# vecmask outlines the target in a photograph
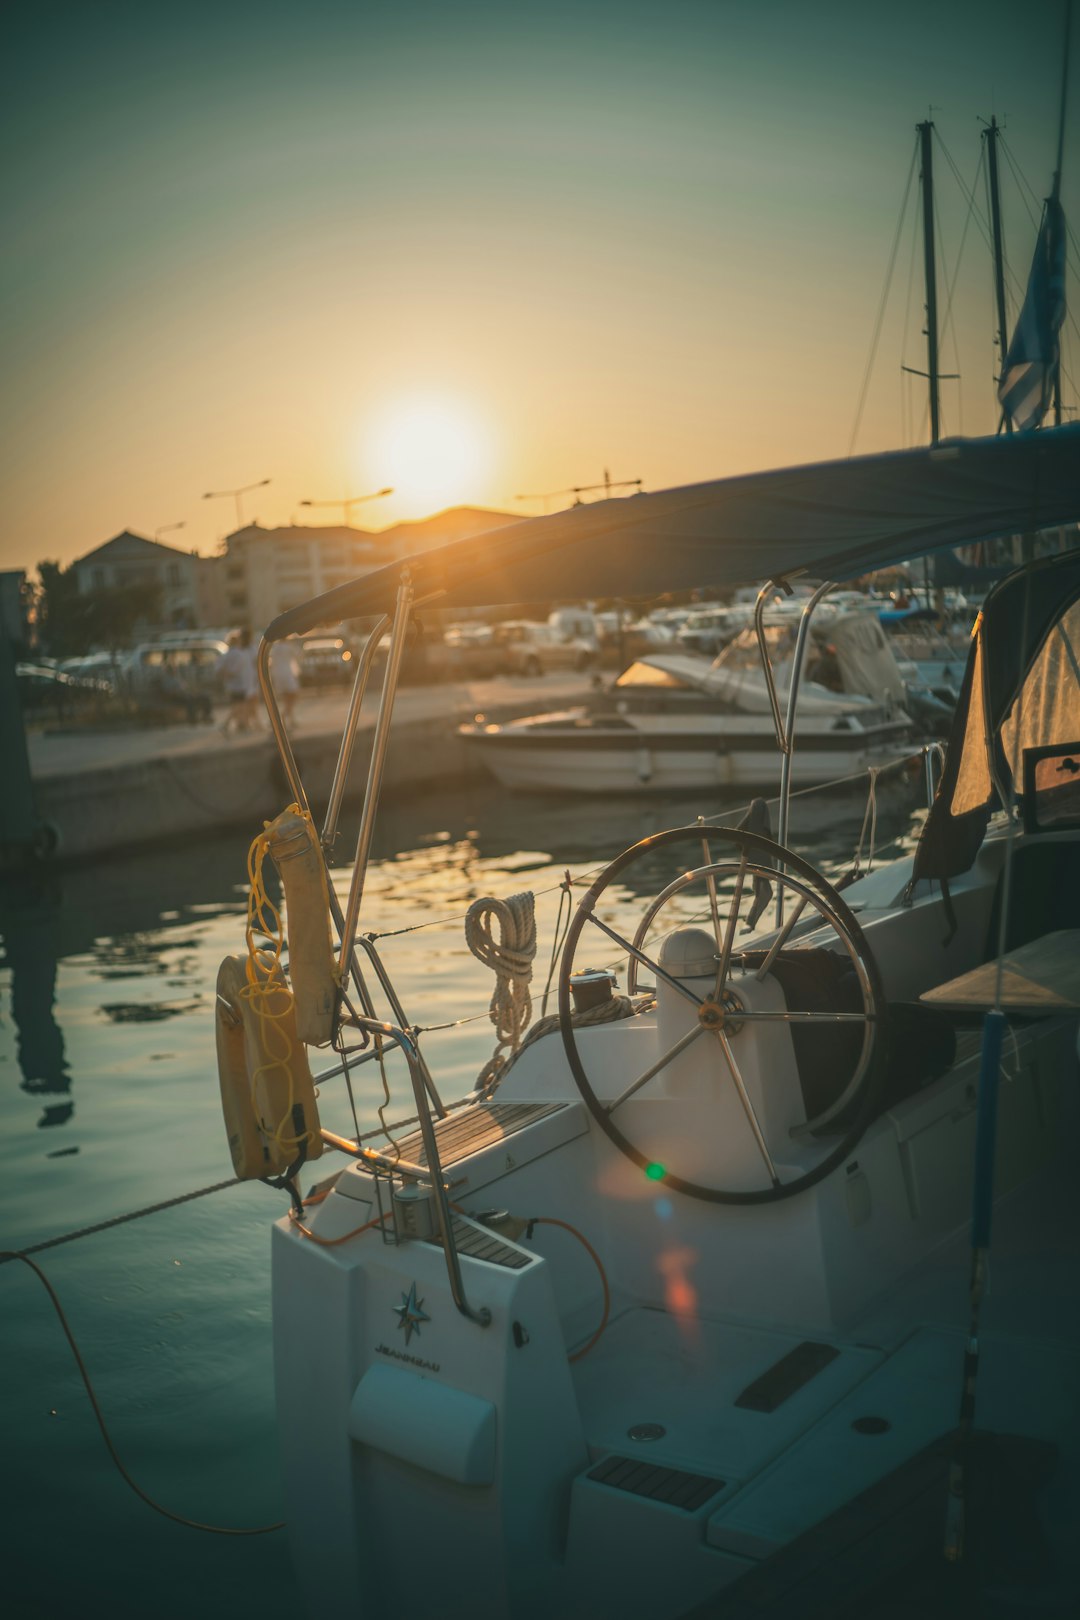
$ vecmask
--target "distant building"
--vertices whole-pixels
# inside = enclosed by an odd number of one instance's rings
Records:
[[[180,627],[195,626],[203,622],[200,610],[200,572],[206,560],[125,530],[70,565],[80,592],[106,591],[133,586],[154,585],[160,590],[160,617],[161,624]]]
[[[224,556],[214,559],[213,603],[202,622],[218,626],[246,624],[257,634],[278,614],[412,552],[424,550],[518,520],[514,516],[480,509],[455,508],[419,522],[405,523],[377,533],[345,526],[324,527],[306,526],[265,529],[254,523],[227,536]]]

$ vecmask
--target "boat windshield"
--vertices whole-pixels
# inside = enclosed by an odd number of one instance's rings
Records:
[[[761,669],[761,657],[756,631],[747,627],[714,660],[713,669],[729,672]],[[771,663],[775,666],[791,652],[796,629],[790,622],[770,624],[766,621],[762,632]]]
[[[689,683],[670,671],[654,664],[642,661],[634,661],[614,682],[615,688],[644,687],[684,690],[688,691],[695,689]]]

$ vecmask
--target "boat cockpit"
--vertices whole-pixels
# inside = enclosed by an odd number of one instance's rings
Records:
[[[557,969],[558,1012],[529,1024],[527,968],[536,945],[528,896],[484,900],[484,947],[497,972],[499,1051],[465,1099],[447,1105],[371,934],[360,930],[364,880],[400,662],[418,580],[397,571],[389,650],[350,887],[343,903],[326,879],[364,687],[387,619],[376,624],[359,668],[323,829],[317,833],[269,678],[269,640],[296,627],[292,614],[272,626],[259,659],[264,696],[296,803],[260,836],[281,877],[288,916],[291,1003],[283,974],[281,921],[256,880],[247,954],[218,980],[223,1096],[236,1169],[282,1185],[294,1206],[274,1229],[275,1363],[295,1562],[321,1600],[364,1610],[386,1600],[401,1569],[423,1558],[454,1613],[478,1616],[677,1616],[723,1592],[751,1596],[789,1566],[855,1547],[888,1490],[951,1445],[949,1544],[960,1558],[979,1342],[985,1347],[979,1423],[1080,1457],[1080,1436],[1059,1433],[1075,1379],[1080,1322],[1061,1280],[1080,1255],[1076,1214],[1062,1220],[1063,1146],[1076,1130],[1080,835],[1080,556],[1075,550],[1026,566],[992,593],[977,624],[950,744],[917,847],[838,886],[788,847],[795,724],[810,618],[800,620],[785,706],[767,655],[761,673],[782,760],[779,832],[771,838],[755,805],[739,825],[700,821],[643,839],[565,895],[573,908]],[[332,1087],[369,1059],[405,1077],[406,1117],[371,1134],[329,1132],[318,1120]],[[325,1149],[343,1152],[348,1164],[304,1195],[299,1178]],[[1002,1233],[992,1300],[984,1299],[992,1214]],[[654,888],[631,930],[613,900]],[[318,1104],[304,1049],[329,1047]]]

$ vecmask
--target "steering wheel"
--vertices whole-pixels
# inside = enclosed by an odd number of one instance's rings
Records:
[[[886,1004],[880,976],[865,934],[837,890],[809,862],[758,833],[731,827],[709,827],[702,823],[653,835],[630,847],[602,870],[581,901],[568,929],[559,974],[560,1029],[571,1073],[591,1114],[616,1147],[655,1181],[695,1198],[726,1204],[757,1204],[793,1197],[830,1174],[851,1152],[877,1111],[882,1081],[882,1042],[878,1039]],[[617,1109],[665,1071],[700,1038],[717,1044],[723,1056],[723,1069],[738,1097],[763,1168],[761,1187],[717,1187],[679,1176],[630,1141],[616,1121]],[[628,992],[637,990],[640,969],[686,1002],[693,1015],[687,1031],[613,1098],[599,1096],[587,1074],[571,1009],[571,978],[583,936],[592,943],[598,934],[609,956],[615,946],[626,961]],[[779,1165],[758,1115],[736,1050],[742,1030],[784,1023],[794,1040],[803,1028],[843,1027],[858,1049],[849,1078],[826,1106],[786,1130],[798,1167]],[[650,902],[631,940],[600,916],[601,898],[631,869],[678,845],[687,845],[703,864],[683,871]],[[812,954],[837,941],[851,967],[849,996],[830,988],[826,997],[841,1004],[818,1010],[788,1009],[782,995],[763,997],[756,989],[786,965],[805,966]],[[715,979],[709,993],[700,994],[657,961],[657,941],[683,925],[701,920],[709,926],[714,944]],[[754,935],[754,948],[737,945],[736,934],[745,907],[744,931]],[[776,923],[757,926],[776,894]]]

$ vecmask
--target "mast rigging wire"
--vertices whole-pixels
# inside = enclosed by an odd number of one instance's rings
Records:
[[[849,457],[853,454],[860,426],[879,340],[913,179],[918,149],[917,141],[912,155],[883,288],[858,402],[848,450]]]

